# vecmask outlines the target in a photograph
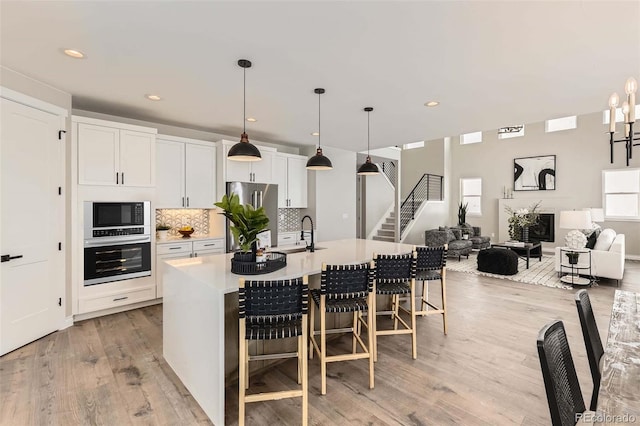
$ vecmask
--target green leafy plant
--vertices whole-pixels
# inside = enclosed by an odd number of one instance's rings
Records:
[[[163,231],[170,230],[171,228],[170,226],[164,223],[161,223],[157,225],[156,228],[157,231]]]
[[[461,201],[459,205],[458,216],[458,225],[462,225],[466,223],[466,216],[468,207],[468,203],[464,203],[464,205]]]
[[[505,211],[511,215],[508,220],[509,228],[509,235],[512,240],[518,240],[522,238],[522,229],[526,227],[530,227],[538,223],[540,212],[538,211],[541,201],[533,204],[528,208],[523,208],[515,210],[509,206],[505,206]]]
[[[256,209],[249,204],[241,205],[237,194],[232,193],[228,196],[225,194],[220,202],[214,204],[225,211],[222,213],[232,224],[230,229],[234,238],[239,244],[242,252],[248,252],[252,249],[252,244],[258,240],[257,235],[266,230],[269,224],[269,219],[263,207]]]

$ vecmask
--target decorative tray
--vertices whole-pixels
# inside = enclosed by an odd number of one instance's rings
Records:
[[[244,275],[253,275],[270,273],[280,269],[286,266],[286,254],[281,252],[270,252],[266,261],[262,262],[240,261],[233,258],[231,260],[231,272],[235,274]]]

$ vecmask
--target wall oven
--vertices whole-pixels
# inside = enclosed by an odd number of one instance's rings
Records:
[[[87,286],[151,275],[151,250],[150,202],[84,202],[84,285]]]

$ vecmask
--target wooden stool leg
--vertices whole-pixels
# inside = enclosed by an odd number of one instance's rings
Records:
[[[245,389],[249,388],[250,377],[249,356],[249,345],[247,341],[245,341]]]
[[[377,362],[377,316],[376,312],[377,308],[377,299],[375,289],[374,289],[372,298],[373,298],[368,315],[372,317],[372,323],[373,327],[371,336],[373,344],[373,350],[374,362]]]
[[[306,343],[301,335],[297,339],[297,353],[296,351],[297,359],[297,382],[298,384],[302,384],[302,353],[303,351],[302,346],[306,346]]]
[[[314,315],[315,303],[311,297],[309,297],[309,305],[310,303],[309,316],[310,327],[309,338],[309,359],[313,359],[314,355],[313,339],[315,338],[315,322]]]
[[[400,300],[399,295],[393,295],[392,298],[392,308],[393,312],[392,316],[394,320],[394,330],[398,330],[398,324],[399,306]]]
[[[446,304],[447,306],[446,299],[446,281],[444,273],[442,274],[441,283],[442,304],[443,314],[442,312],[443,318],[443,325],[444,333],[446,336],[447,332],[447,309]]]
[[[302,352],[300,355],[302,362],[302,425],[305,426],[308,424],[308,369],[307,348],[306,344],[308,336],[308,328],[307,317],[305,314],[303,317],[302,324],[303,332],[301,338],[300,336]]]
[[[353,316],[353,323],[352,344],[352,353],[356,354],[356,344],[357,342],[356,338],[358,323],[358,319],[359,311],[354,311]]]
[[[411,306],[410,306],[412,335],[412,355],[413,359],[417,359],[417,344],[416,321],[415,298],[415,279],[411,279],[411,288],[410,295],[411,293],[410,302]]]
[[[375,301],[375,294],[370,293],[368,297],[368,306],[369,312],[367,316],[367,338],[369,357],[369,385],[370,389],[374,389],[374,361],[373,334],[375,334],[372,315],[370,315],[371,308]]]
[[[321,394],[326,396],[326,364],[327,366],[326,357],[326,316],[325,295],[321,296],[320,311],[320,332],[321,344],[320,349],[321,373],[322,382],[321,389]]]
[[[240,319],[239,344],[239,393],[238,403],[239,407],[238,416],[238,423],[240,426],[244,426],[245,412],[245,399],[246,367],[246,361],[245,359],[247,351],[246,352],[247,343],[245,339],[245,323],[244,319]]]

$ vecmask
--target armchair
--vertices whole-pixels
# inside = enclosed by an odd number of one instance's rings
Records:
[[[472,243],[472,248],[478,250],[489,248],[491,244],[490,241],[490,237],[481,236],[481,227],[472,227],[471,225],[464,223],[466,224],[460,225],[454,229],[460,229],[464,235],[464,233],[469,234],[469,239]]]
[[[472,250],[473,244],[471,240],[463,240],[461,232],[459,229],[444,227],[439,229],[434,229],[425,231],[425,245],[429,247],[438,247],[447,244],[448,246],[447,257],[456,257],[460,260],[462,255],[468,257]]]

